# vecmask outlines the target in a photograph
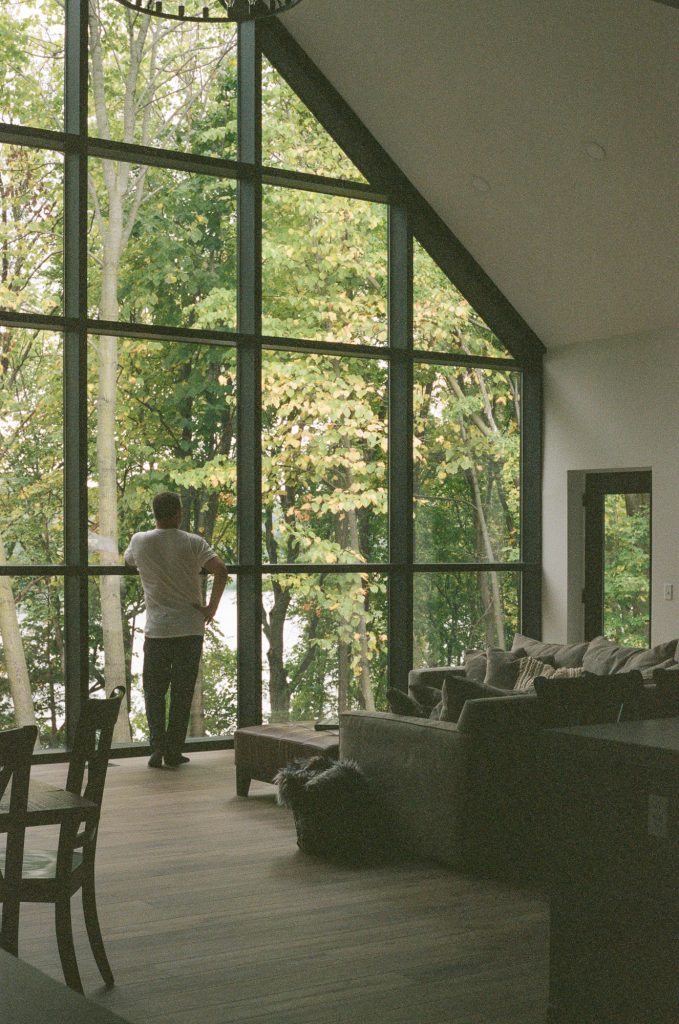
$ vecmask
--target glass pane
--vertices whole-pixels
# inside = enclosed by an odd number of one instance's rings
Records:
[[[19,4],[5,5],[0,9],[0,67],[0,121],[53,130],[63,130],[64,6],[56,0],[21,0]]]
[[[651,496],[647,493],[605,494],[604,506],[604,634],[625,645],[644,647],[649,644],[650,610],[650,549],[651,527]]]
[[[63,428],[62,397],[63,357],[61,336],[47,332],[0,328],[0,355],[2,366],[0,374],[0,561],[12,563],[55,564],[63,562]]]
[[[94,160],[90,162],[90,212],[92,219],[89,268],[89,303],[93,315],[104,319],[200,328],[231,329],[236,326],[236,262],[237,256],[236,185],[233,181],[179,172],[168,169]]]
[[[182,150],[218,157],[235,158],[237,153],[236,97],[237,32],[234,25],[219,24],[215,25],[165,20],[127,10],[113,0],[90,0],[90,76],[89,131],[94,136],[148,146]]]
[[[60,313],[62,309],[63,281],[63,160],[60,154],[10,145],[0,145],[0,249],[3,265],[0,281],[0,307],[20,312]]]
[[[117,743],[147,743],[149,735],[144,703],[143,678],[145,612],[142,586],[138,576],[104,576],[90,579],[89,593],[90,637],[90,679],[94,681],[94,690],[109,689],[115,685],[125,685],[128,694],[117,723],[114,738]],[[231,579],[221,600],[216,619],[206,630],[202,659],[195,688],[187,738],[194,739],[231,733],[236,727],[237,670],[236,665],[236,580]],[[116,609],[113,618],[109,612],[112,606]]]
[[[312,720],[336,717],[339,712],[351,708],[386,709],[386,577],[374,574],[327,574],[266,576],[263,581],[263,721]]]
[[[271,166],[279,166],[292,170],[364,182],[365,180],[356,167],[320,124],[306,106],[267,60],[262,60],[262,142],[263,164]]]
[[[385,365],[378,361],[264,352],[263,363],[263,489],[263,560],[272,563],[327,563],[387,560],[387,373]]]
[[[230,348],[95,337],[89,340],[89,531],[90,561],[118,565],[132,533],[154,527],[151,500],[158,491],[171,490],[181,494],[185,511],[184,529],[203,535],[227,563],[236,562],[236,353]]]
[[[270,335],[364,344],[385,344],[387,340],[387,226],[386,207],[361,201],[288,189],[264,187],[263,199],[263,332]]]
[[[424,573],[416,575],[414,589],[414,667],[452,665],[461,663],[465,649],[492,647],[510,649],[514,633],[518,630],[520,574],[508,572],[462,572],[458,573]]]
[[[495,562],[519,559],[520,552],[520,374],[492,370],[419,364],[414,369],[414,473],[416,560],[422,562],[468,561]]]
[[[0,577],[0,730],[37,723],[39,730],[39,745],[44,748],[65,746],[65,699],[63,666],[64,662],[63,579],[48,577]]]
[[[487,325],[418,242],[414,240],[413,263],[413,319],[414,347],[421,350],[509,358],[510,354]]]

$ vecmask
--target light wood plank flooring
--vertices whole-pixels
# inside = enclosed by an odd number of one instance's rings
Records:
[[[113,760],[108,774],[97,862],[98,901],[103,933],[117,985],[111,992],[104,992],[85,937],[79,894],[73,900],[78,957],[87,996],[138,1024],[478,1024],[544,1024],[546,1007],[548,922],[546,903],[533,892],[491,881],[471,879],[434,865],[408,864],[365,870],[344,869],[315,861],[298,851],[291,813],[275,804],[275,788],[254,782],[248,799],[236,798],[233,751],[194,754],[189,765],[177,770],[150,771],[144,759]],[[22,907],[20,956],[60,980],[51,906]],[[36,768],[34,776],[62,784],[65,765]]]

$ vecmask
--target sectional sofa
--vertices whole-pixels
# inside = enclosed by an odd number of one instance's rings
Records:
[[[356,760],[374,786],[394,824],[396,841],[405,853],[464,869],[509,872],[522,876],[540,874],[544,868],[544,743],[544,729],[579,724],[569,704],[540,699],[532,690],[517,692],[495,685],[488,664],[499,659],[486,654],[486,673],[481,679],[482,659],[473,651],[465,665],[412,670],[409,677],[409,695],[421,706],[428,697],[434,717],[424,717],[426,708],[416,716],[382,712],[347,711],[340,716],[340,758]],[[622,710],[622,718],[652,718],[679,713],[679,641],[673,640],[650,649],[629,648],[600,637],[586,644],[549,644],[516,634],[510,654],[543,660],[550,669],[577,669],[599,679],[621,673],[641,673],[638,699]],[[441,719],[437,693],[448,690],[447,708],[454,721]],[[499,661],[508,664],[513,660],[503,651]],[[619,707],[605,713],[619,715]]]

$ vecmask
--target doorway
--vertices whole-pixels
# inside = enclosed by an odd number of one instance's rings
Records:
[[[651,616],[651,471],[587,473],[585,477],[585,587],[583,593],[585,640],[604,635],[628,646],[650,646]]]

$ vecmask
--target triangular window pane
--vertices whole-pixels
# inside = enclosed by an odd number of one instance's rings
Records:
[[[415,239],[413,255],[413,323],[414,347],[419,350],[509,358],[510,354],[489,327],[420,244]]]
[[[265,166],[280,167],[292,170],[365,182],[363,176],[285,81],[269,62],[262,59],[262,157]]]

